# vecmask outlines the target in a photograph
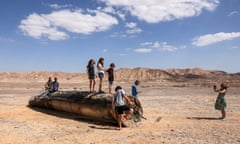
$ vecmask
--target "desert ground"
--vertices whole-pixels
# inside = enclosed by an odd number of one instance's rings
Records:
[[[117,126],[107,123],[86,119],[76,115],[45,109],[32,109],[27,107],[29,98],[40,93],[44,83],[40,82],[19,82],[0,82],[0,143],[3,144],[90,144],[148,144],[152,143],[155,144],[163,143],[170,144],[236,144],[240,143],[240,88],[238,87],[230,87],[226,96],[227,104],[227,120],[223,121],[219,120],[220,112],[214,109],[214,105],[217,93],[213,92],[212,87],[208,86],[201,86],[191,85],[173,82],[142,82],[141,87],[142,92],[139,97],[144,110],[144,116],[148,119],[135,126],[127,128],[123,128],[121,131],[117,130]],[[61,83],[61,90],[88,90],[88,80],[81,82],[65,82]],[[120,85],[130,94],[130,87],[133,82],[124,82],[116,81],[113,86]],[[107,80],[104,84],[105,91],[107,91]]]

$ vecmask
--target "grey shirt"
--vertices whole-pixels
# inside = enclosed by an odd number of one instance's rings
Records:
[[[114,96],[114,102],[115,106],[121,106],[125,105],[125,101],[123,95],[125,95],[125,91],[122,89],[121,89],[117,91]]]

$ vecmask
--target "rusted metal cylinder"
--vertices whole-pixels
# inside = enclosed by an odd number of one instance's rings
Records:
[[[62,111],[80,115],[88,118],[101,121],[110,122],[116,123],[116,114],[114,110],[112,108],[112,100],[113,96],[112,94],[104,93],[92,93],[81,91],[62,91],[54,93],[49,96],[48,97],[45,93],[35,96],[31,97],[29,101],[29,106],[32,107],[40,107]],[[133,103],[135,103],[130,107],[132,108],[132,112],[130,115],[128,120],[123,120],[123,124],[126,126],[131,126],[140,122],[143,117],[143,110],[140,102],[137,98],[130,96],[128,96]]]

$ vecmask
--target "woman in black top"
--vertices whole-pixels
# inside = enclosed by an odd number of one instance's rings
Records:
[[[96,78],[95,73],[95,67],[94,69],[95,61],[92,59],[90,59],[88,63],[87,68],[88,77],[90,82],[89,86],[90,92],[94,92],[95,90],[95,83],[96,85],[95,76]]]

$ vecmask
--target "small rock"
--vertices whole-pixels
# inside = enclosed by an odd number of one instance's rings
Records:
[[[159,121],[163,118],[159,116],[155,121],[157,122],[161,122]]]

